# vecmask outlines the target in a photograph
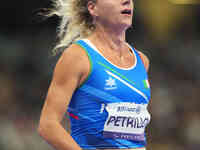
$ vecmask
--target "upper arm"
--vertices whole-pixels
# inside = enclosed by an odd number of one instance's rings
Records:
[[[141,52],[139,51],[138,51],[141,58],[143,62],[145,68],[147,72],[148,72],[150,64],[150,62],[147,56]]]
[[[87,61],[84,56],[83,54],[83,50],[82,49],[81,51],[79,46],[75,45],[68,49],[68,50],[64,51],[62,55],[58,61],[54,70],[53,78],[49,87],[47,95],[44,106],[43,107],[40,119],[41,123],[50,120],[58,121],[58,122],[62,121],[62,120],[67,108],[70,101],[73,93],[80,83],[80,81],[87,67],[83,67],[84,62]]]

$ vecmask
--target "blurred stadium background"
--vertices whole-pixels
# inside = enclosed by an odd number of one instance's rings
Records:
[[[147,130],[148,142],[147,150],[198,150],[200,146],[200,53],[200,0],[135,0],[135,13],[133,27],[127,32],[127,40],[139,50],[143,52],[149,57],[151,64],[149,75],[152,88],[152,100],[150,105],[150,109],[152,116],[152,120]],[[52,57],[50,52],[55,44],[56,30],[56,26],[58,22],[58,17],[53,17],[43,21],[35,15],[38,9],[47,7],[51,4],[49,0],[22,0],[18,1],[4,1],[0,6],[0,134],[0,150],[48,150],[53,149],[39,137],[36,131],[40,113],[52,75],[52,71],[59,56]]]

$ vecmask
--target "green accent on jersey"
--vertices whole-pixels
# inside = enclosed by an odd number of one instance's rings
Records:
[[[87,77],[81,84],[78,88],[81,88],[86,81],[87,81],[91,74],[93,67],[93,65],[90,54],[86,51],[88,50],[84,50],[86,49],[81,45],[77,43],[74,44],[76,44],[83,48],[83,49],[86,53],[88,57],[90,65],[90,69],[89,73]]]
[[[122,75],[110,67],[98,61],[97,63],[102,66],[114,73],[116,74],[125,80],[135,85],[137,85],[132,81],[130,80],[126,77]]]

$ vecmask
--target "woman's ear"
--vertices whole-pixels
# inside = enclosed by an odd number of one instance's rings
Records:
[[[96,3],[94,3],[94,2],[90,0],[87,5],[88,10],[91,15],[91,16],[96,17],[97,15]]]

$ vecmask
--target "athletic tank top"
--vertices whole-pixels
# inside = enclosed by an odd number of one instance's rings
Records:
[[[150,98],[150,90],[147,73],[143,63],[138,53],[134,48],[130,48],[135,59],[135,64],[129,68],[121,68],[113,64],[106,59],[88,39],[84,39],[76,42],[79,45],[85,50],[89,58],[90,64],[90,72],[88,77],[82,85],[78,88],[76,90],[73,95],[68,108],[68,113],[70,117],[71,127],[71,135],[76,142],[84,149],[98,149],[115,148],[119,149],[128,148],[136,148],[145,147],[146,143],[145,128],[150,121],[150,115],[147,108]]]

